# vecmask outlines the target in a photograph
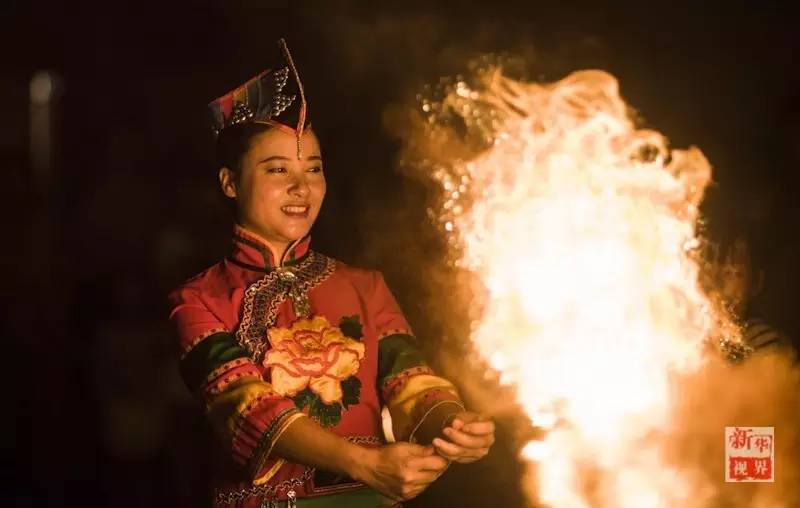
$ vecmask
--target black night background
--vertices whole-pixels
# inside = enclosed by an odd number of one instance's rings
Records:
[[[128,2],[59,2],[4,0],[0,5],[2,63],[0,67],[3,246],[2,336],[4,345],[3,455],[7,472],[0,493],[2,506],[205,506],[212,459],[200,409],[186,391],[176,370],[166,295],[174,286],[226,255],[231,223],[216,183],[206,103],[269,65],[279,36],[287,39],[305,83],[313,123],[322,143],[329,193],[313,235],[315,249],[353,264],[380,269],[430,352],[436,351],[442,321],[432,310],[449,302],[436,300],[426,269],[443,261],[439,234],[427,224],[425,188],[395,170],[400,144],[391,134],[389,108],[409,103],[422,85],[462,71],[471,56],[495,51],[524,58],[531,78],[553,80],[581,68],[601,68],[618,77],[623,95],[649,125],[663,132],[675,146],[699,145],[714,167],[714,183],[704,204],[706,234],[713,239],[744,233],[752,240],[756,262],[766,271],[766,286],[755,306],[763,317],[798,341],[800,330],[796,293],[800,280],[800,207],[796,199],[800,178],[800,71],[795,58],[800,46],[796,20],[780,2],[477,2],[274,2],[265,0]],[[489,458],[470,466],[456,466],[410,506],[522,506],[518,468],[509,437],[502,433]],[[52,105],[53,133],[50,163],[38,160],[30,81],[41,70],[57,78]]]

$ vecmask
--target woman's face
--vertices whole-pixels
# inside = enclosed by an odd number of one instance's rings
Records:
[[[220,181],[224,193],[229,197],[236,199],[239,224],[268,241],[272,247],[279,251],[274,254],[279,257],[288,244],[303,237],[308,233],[320,210],[326,191],[326,185],[318,140],[312,130],[306,130],[301,138],[301,148],[302,158],[298,158],[297,139],[293,134],[274,128],[252,138],[248,152],[243,156],[239,175],[235,175],[225,167],[220,170]]]

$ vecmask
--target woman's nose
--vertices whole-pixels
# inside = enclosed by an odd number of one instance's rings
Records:
[[[304,197],[308,194],[309,190],[309,186],[306,180],[305,175],[294,175],[291,181],[289,190],[290,194]]]

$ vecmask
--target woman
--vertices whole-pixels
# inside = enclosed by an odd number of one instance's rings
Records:
[[[218,137],[219,179],[222,192],[236,204],[233,254],[190,280],[171,294],[171,317],[180,338],[182,373],[189,387],[203,398],[209,419],[230,454],[231,465],[216,483],[216,506],[388,506],[415,497],[444,472],[451,461],[467,463],[483,457],[494,441],[494,423],[464,409],[453,384],[431,372],[416,347],[410,327],[378,272],[356,269],[309,249],[309,233],[324,200],[326,186],[319,143],[306,118],[307,107],[301,83],[285,43],[280,40],[286,67],[263,73],[210,104]],[[385,444],[380,407],[385,406],[391,415],[395,443]]]

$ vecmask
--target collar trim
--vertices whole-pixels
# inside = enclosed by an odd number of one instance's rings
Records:
[[[251,270],[263,272],[268,272],[280,267],[291,266],[303,261],[310,251],[310,236],[308,235],[290,244],[280,260],[276,262],[271,250],[264,240],[241,226],[236,225],[233,234],[234,249],[228,259],[238,266]]]

